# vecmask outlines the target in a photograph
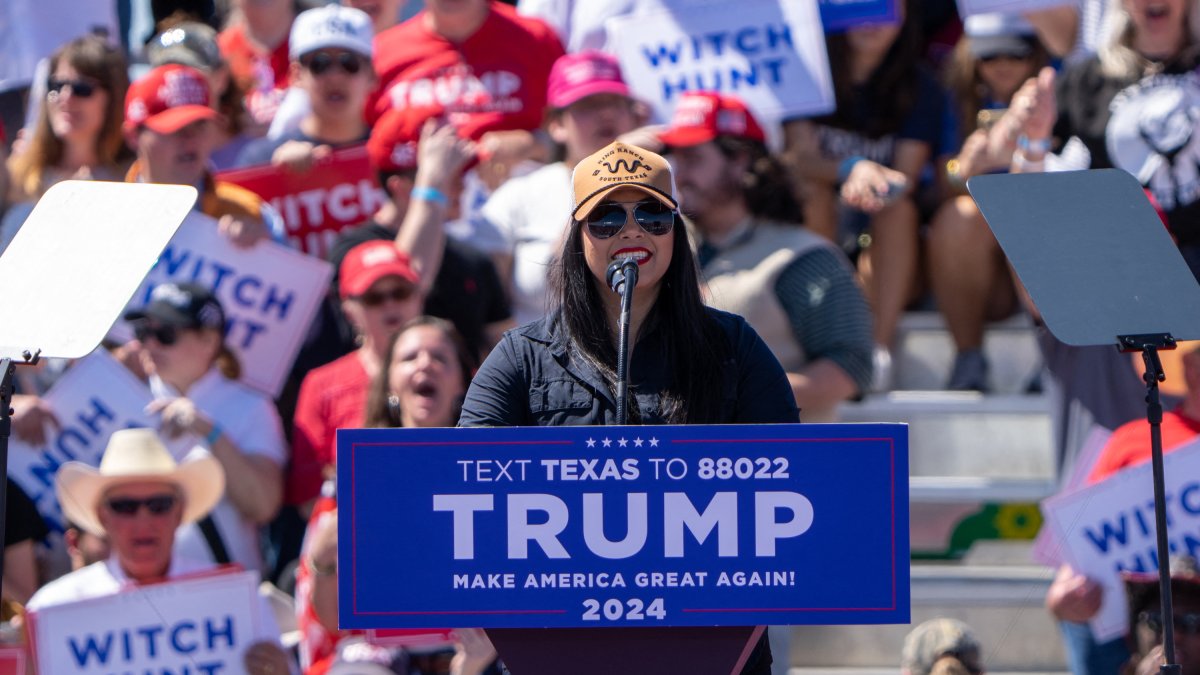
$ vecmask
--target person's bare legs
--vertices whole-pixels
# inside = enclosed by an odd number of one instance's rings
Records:
[[[907,197],[894,202],[872,216],[869,232],[871,237],[870,256],[870,275],[867,287],[874,313],[874,337],[876,344],[887,347],[892,346],[901,314],[913,295],[916,285],[918,254],[918,213],[914,203]]]
[[[802,207],[805,227],[810,231],[823,237],[837,245],[838,209],[838,202],[839,198],[834,186],[827,183],[808,180],[799,180],[797,186],[802,202]]]
[[[985,321],[1002,318],[1015,310],[1015,296],[998,244],[974,202],[969,196],[959,196],[942,205],[932,221],[928,239],[929,267],[932,290],[957,350],[955,366],[947,388],[986,390],[987,365],[982,354]]]
[[[873,390],[879,391],[891,388],[891,351],[900,317],[917,288],[918,244],[918,211],[911,199],[904,197],[890,204],[871,216],[869,231],[872,243],[860,258],[860,270],[873,313],[873,333],[875,346]]]

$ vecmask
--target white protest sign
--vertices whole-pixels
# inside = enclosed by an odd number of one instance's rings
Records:
[[[61,533],[64,529],[63,517],[54,490],[54,476],[61,464],[74,459],[97,467],[111,433],[124,428],[157,426],[157,421],[143,411],[153,398],[148,388],[103,349],[98,349],[72,366],[54,385],[44,398],[59,422],[60,428],[46,427],[47,439],[44,447],[35,447],[14,436],[9,445],[9,474],[33,500],[53,533]]]
[[[1057,494],[1066,494],[1086,486],[1086,482],[1101,452],[1112,435],[1112,431],[1098,425],[1092,426],[1070,466],[1070,472],[1062,483]],[[1041,527],[1035,539],[1031,554],[1034,560],[1049,567],[1057,567],[1062,564],[1062,544],[1055,537],[1054,529],[1048,527]]]
[[[261,636],[257,573],[239,572],[136,587],[113,595],[46,607],[33,613],[37,665],[40,673],[68,673],[106,675],[118,672],[189,673],[195,675],[244,673],[243,652]]]
[[[822,25],[816,0],[745,0],[741,2],[691,6],[682,0],[670,0],[657,11],[644,11],[608,20],[609,48],[618,56],[625,77],[635,96],[649,103],[661,119],[668,120],[683,91],[714,90],[737,96],[747,103],[768,133],[776,135],[780,119],[826,113],[834,110],[835,102]]]
[[[996,13],[1011,14],[1029,12],[1065,5],[1079,5],[1078,0],[957,0],[960,16],[965,17],[977,14]]]
[[[218,232],[216,220],[193,211],[163,251],[158,261],[130,302],[129,309],[144,307],[155,285],[168,281],[197,283],[212,289],[226,313],[226,343],[237,356],[242,367],[241,382],[273,397],[278,395],[319,305],[328,289],[333,267],[326,262],[300,253],[274,242],[264,241],[245,249],[236,247]],[[113,330],[127,340],[132,333],[127,325]]]
[[[1089,622],[1099,642],[1122,636],[1127,630],[1127,608],[1120,573],[1124,571],[1153,572],[1157,570],[1154,505],[1150,462],[1123,470],[1098,484],[1046,500],[1042,506],[1048,524],[1054,528],[1054,536],[1063,543],[1067,560],[1077,570],[1103,586],[1103,603],[1099,613]],[[1191,443],[1164,456],[1165,489],[1170,552],[1200,556],[1200,443]]]

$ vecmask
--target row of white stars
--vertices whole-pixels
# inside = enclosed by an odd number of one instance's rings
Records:
[[[613,440],[605,436],[600,442],[604,448],[608,448],[612,446]],[[623,437],[616,440],[618,446],[623,448],[628,446],[629,440]],[[596,447],[597,440],[589,437],[586,442],[588,448],[592,448]],[[632,440],[635,447],[642,447],[645,441],[639,437]],[[657,438],[648,438],[649,447],[658,447],[659,442]]]

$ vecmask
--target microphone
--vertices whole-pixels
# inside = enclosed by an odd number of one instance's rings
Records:
[[[608,267],[606,273],[606,279],[609,286],[615,293],[624,294],[626,283],[631,290],[636,286],[638,279],[638,263],[633,257],[623,257],[612,262]]]

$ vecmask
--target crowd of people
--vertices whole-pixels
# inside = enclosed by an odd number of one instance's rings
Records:
[[[902,313],[916,305],[938,309],[957,351],[945,388],[986,392],[991,386],[983,342],[985,324],[1032,308],[964,184],[980,174],[1117,167],[1139,178],[1192,270],[1200,277],[1200,1],[1087,0],[1026,14],[958,16],[951,0],[897,0],[895,21],[863,24],[826,36],[834,109],[818,116],[770,119],[733,94],[690,90],[667,115],[637,96],[602,20],[636,9],[634,1],[589,14],[580,2],[468,0],[228,0],[153,0],[147,35],[73,35],[29,75],[23,124],[7,127],[0,166],[0,251],[12,241],[41,195],[65,179],[194,185],[200,192],[196,206],[235,247],[289,243],[289,223],[259,195],[221,178],[221,171],[262,165],[302,175],[340,149],[364,146],[379,189],[377,210],[333,235],[326,255],[335,276],[276,400],[239,382],[239,360],[225,343],[226,311],[210,288],[191,283],[162,283],[145,307],[127,314],[134,338],[104,345],[151,390],[158,431],[114,434],[99,469],[64,466],[57,479],[75,571],[54,581],[38,568],[35,541],[46,535],[32,506],[8,508],[4,597],[37,608],[232,561],[293,593],[297,661],[270,634],[246,656],[247,673],[324,672],[349,658],[368,659],[403,672],[482,673],[500,668],[485,638],[466,631],[456,652],[428,655],[374,649],[337,625],[335,434],[337,428],[613,424],[617,297],[606,290],[605,267],[616,257],[636,258],[640,272],[634,305],[631,420],[642,424],[835,421],[839,404],[892,387],[892,354]],[[1046,366],[1101,424],[1113,428],[1131,418],[1078,382],[1110,372],[1045,339]],[[36,375],[23,374],[14,403],[13,433],[38,445],[58,422],[43,397],[62,363]],[[1086,581],[1064,568],[1050,606],[1067,624],[1087,619]],[[641,178],[595,182],[592,172],[614,153],[640,163]],[[772,658],[764,640],[744,672],[767,672]],[[964,672],[979,672],[975,643]],[[1073,654],[1096,646],[1068,639]],[[200,458],[176,452],[198,445]]]

